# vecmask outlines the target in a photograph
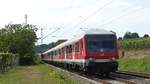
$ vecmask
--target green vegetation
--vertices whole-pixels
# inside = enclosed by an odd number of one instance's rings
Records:
[[[4,72],[8,70],[10,68],[11,68],[15,65],[17,57],[17,55],[10,53],[0,53],[0,72]]]
[[[72,80],[65,74],[56,70],[55,70],[51,67],[44,64],[40,64],[40,65],[31,66],[27,66],[17,67],[17,68],[12,70],[9,72],[2,74],[0,74],[0,84],[77,84],[76,82]]]
[[[127,39],[119,40],[119,45],[121,49],[150,49],[150,38],[148,37],[146,38],[139,38],[131,39]]]
[[[150,73],[150,59],[120,59],[119,62],[119,70],[126,71],[130,71],[139,72],[143,72]]]
[[[52,48],[68,40],[63,39],[61,40],[56,41],[58,42],[53,42],[49,44],[47,44],[37,45],[34,49],[35,52],[38,53],[44,52],[47,51],[47,50]]]
[[[37,27],[36,29],[35,25],[31,25],[27,24],[28,25],[16,24],[9,24],[7,25],[3,28],[0,29],[0,52],[7,53],[7,52],[15,54],[18,54],[20,61],[19,61],[22,65],[27,63],[28,64],[33,64],[37,63],[33,61],[36,61],[34,60],[36,56],[34,56],[34,53],[33,48],[35,47],[35,43],[37,39],[36,35],[35,31],[36,33]],[[25,59],[30,59],[28,60]],[[26,60],[26,62],[24,61],[25,60]]]
[[[135,33],[128,32],[127,31],[123,37],[125,39],[126,39],[138,38],[141,37],[137,34],[139,33],[133,32]]]

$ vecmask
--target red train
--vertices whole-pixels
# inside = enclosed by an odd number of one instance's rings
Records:
[[[117,59],[119,58],[118,53],[118,49],[116,33],[104,30],[96,29],[92,29],[86,31],[80,36],[76,38],[65,42],[47,51],[42,54],[42,59],[46,62],[50,63],[67,68],[68,69],[74,69],[90,73],[99,73],[108,75],[110,72],[114,72],[117,70],[118,66],[118,64]]]

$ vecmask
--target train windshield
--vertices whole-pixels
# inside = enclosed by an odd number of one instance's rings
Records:
[[[106,53],[113,52],[115,50],[116,46],[115,39],[115,35],[87,35],[86,38],[87,48],[87,52],[90,53],[103,53],[108,52]]]

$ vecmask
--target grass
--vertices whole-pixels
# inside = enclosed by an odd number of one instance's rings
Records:
[[[0,74],[0,84],[77,84],[77,82],[69,78],[68,76],[61,72],[55,70],[51,67],[48,66],[44,64],[40,64],[42,65],[30,66],[23,66],[17,67],[17,68],[3,74]]]
[[[120,59],[119,62],[119,70],[125,71],[129,71],[138,72],[150,73],[150,59]]]

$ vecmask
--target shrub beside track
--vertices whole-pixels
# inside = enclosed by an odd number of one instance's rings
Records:
[[[17,55],[10,53],[0,53],[0,72],[4,72],[10,70],[8,69],[13,68],[13,66],[17,65],[16,64],[17,59]]]

